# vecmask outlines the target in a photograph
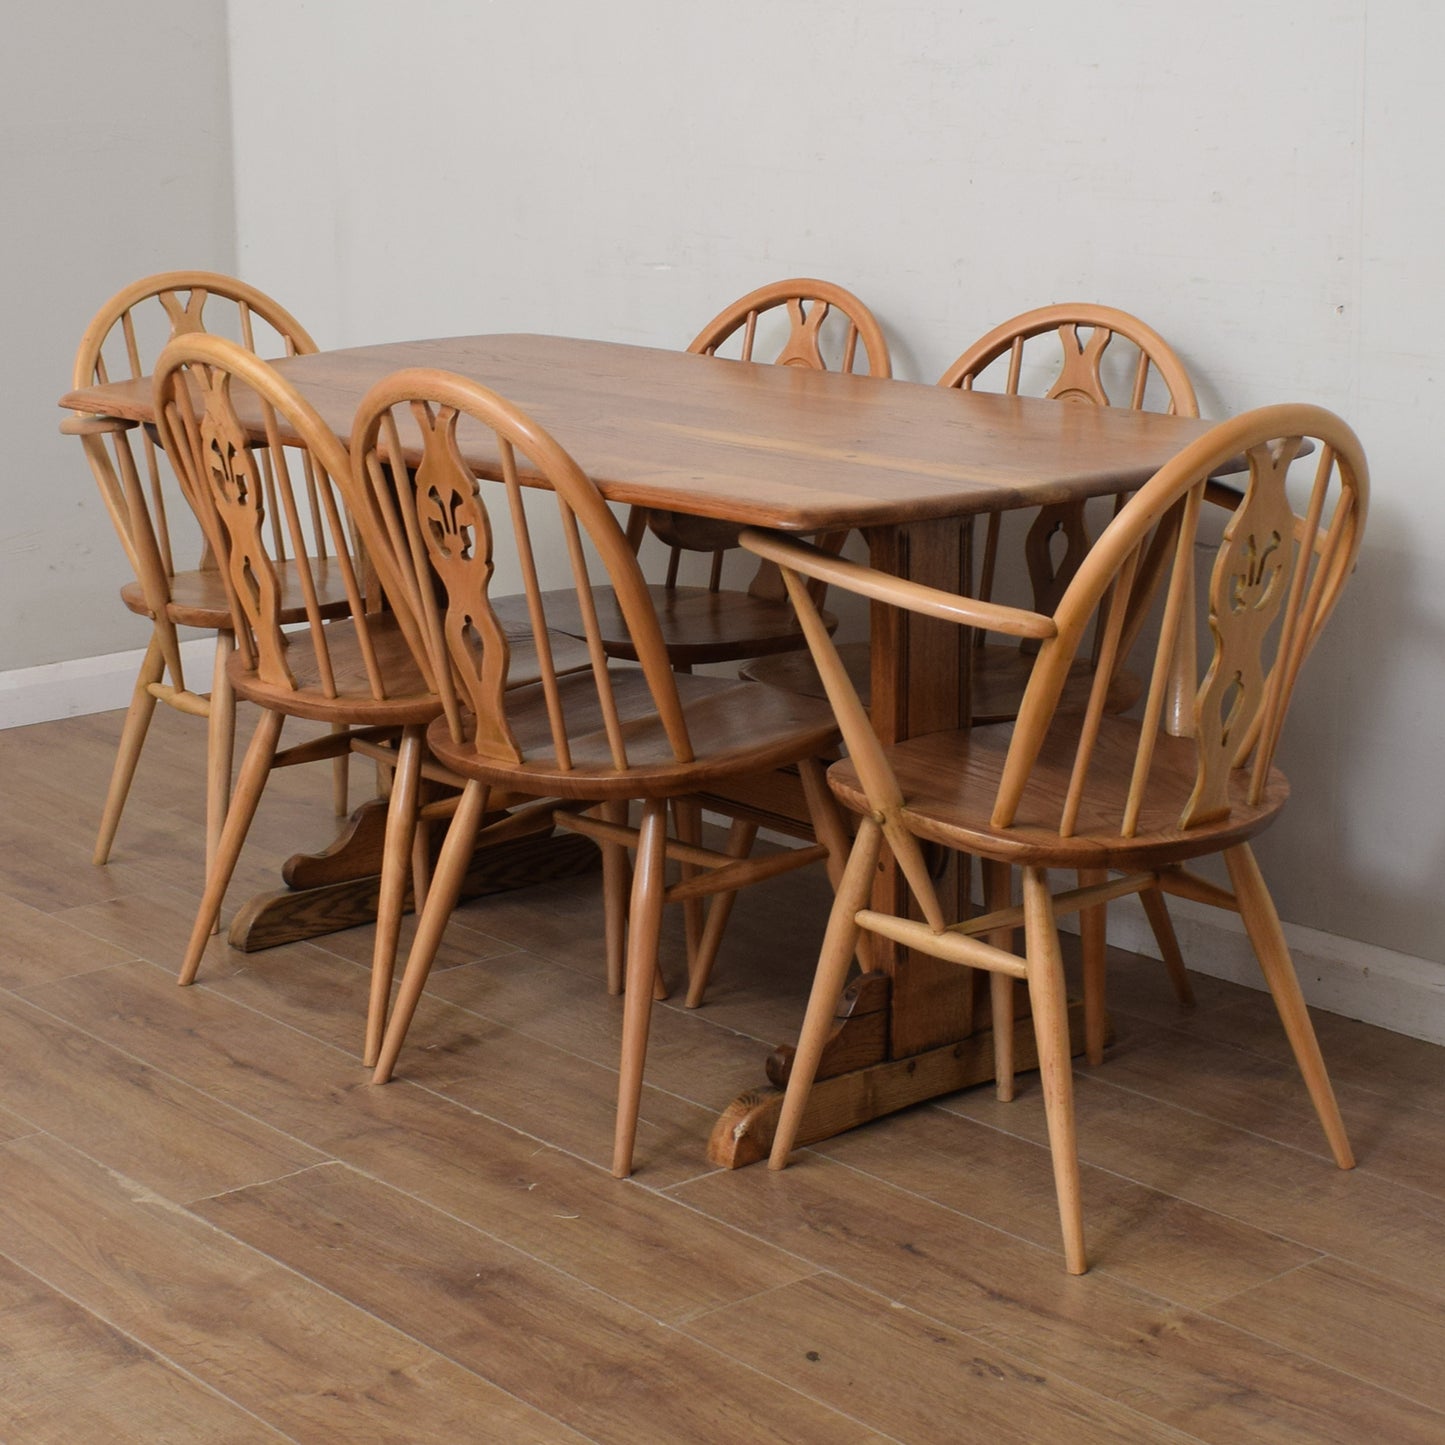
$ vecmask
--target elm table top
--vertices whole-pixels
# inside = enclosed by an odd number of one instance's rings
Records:
[[[478,379],[520,406],[555,435],[610,500],[788,530],[888,526],[1011,509],[1132,489],[1209,426],[1205,421],[782,366],[738,362],[674,351],[542,335],[493,335],[399,342],[285,358],[275,363],[340,437],[347,438],[357,405],[371,383],[404,366],[438,367]],[[61,398],[61,405],[84,412],[148,422],[154,413],[148,381],[84,387]],[[497,459],[487,437],[464,431],[459,439],[479,475],[496,475]]]

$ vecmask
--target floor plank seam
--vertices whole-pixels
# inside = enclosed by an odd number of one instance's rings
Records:
[[[659,1317],[506,1240],[432,1202],[381,1179],[366,1175],[381,1187],[416,1202],[467,1231],[488,1240],[508,1252],[633,1315],[641,1323],[686,1340],[727,1362],[730,1367],[767,1380],[773,1377],[707,1341],[695,1339],[675,1323]],[[580,1434],[586,1434],[578,1426],[465,1362],[459,1355],[399,1323],[360,1304],[313,1275],[215,1225],[210,1226],[245,1249],[268,1260],[300,1280],[378,1322],[382,1326],[491,1385],[513,1400]],[[831,1412],[862,1427],[881,1433],[833,1403],[815,1400]],[[364,1172],[338,1159],[337,1165],[364,1176]],[[813,1396],[784,1384],[787,1388],[811,1400]]]
[[[1382,1174],[1376,1170],[1358,1163],[1354,1170],[1339,1170],[1322,1142],[1319,1149],[1296,1144],[1242,1126],[1201,1109],[1193,1109],[1172,1100],[1162,1099],[1141,1089],[1093,1074],[1089,1075],[1075,1074],[1076,1080],[1083,1080],[1089,1085],[1113,1090],[1152,1102],[1190,1117],[1202,1119],[1216,1127],[1229,1130],[1319,1163],[1327,1177],[1342,1176],[1346,1178],[1364,1179],[1388,1185],[1391,1190],[1419,1196],[1422,1201],[1438,1202],[1439,1197],[1430,1191]],[[1297,1087],[1303,1092],[1303,1083],[1297,1083]],[[1364,1146],[1368,1160],[1368,1144]]]
[[[1203,1045],[1259,1061],[1288,1079],[1294,1066],[1286,1055],[1273,1054],[1231,1039],[1204,1033],[1185,1027],[1183,1022],[1172,1024],[1145,1016],[1111,1009],[1111,1016],[1131,1018],[1134,1028],[1141,1032],[1163,1030],[1194,1045]],[[1346,1083],[1334,1079],[1334,1088],[1357,1092],[1373,1099],[1395,1105],[1401,1103],[1397,1092],[1383,1087],[1375,1088],[1353,1077]],[[1408,1102],[1408,1107],[1433,1116],[1445,1115],[1445,1094],[1441,1102],[1435,1105],[1412,1097]],[[1331,1062],[1327,1047],[1324,1051],[1327,1067]],[[1105,1066],[1110,1062],[1106,1053]],[[1342,1019],[1346,1015],[1332,1015]]]
[[[1442,1439],[1445,1439],[1445,1410],[1421,1400],[1379,1380],[1369,1378],[1324,1359],[1295,1343],[1283,1342],[1237,1322],[1221,1320],[1211,1312],[1205,1312],[1209,1320],[1303,1360],[1307,1360],[1320,1368],[1340,1377],[1353,1380],[1365,1389],[1379,1391],[1439,1418],[1442,1426]]]
[[[469,1375],[482,1381],[514,1401],[566,1428],[582,1434],[566,1420],[524,1398],[457,1357],[449,1351],[442,1349],[409,1330],[353,1299],[294,1265],[201,1216],[179,1206],[173,1206],[209,1230],[221,1236],[238,1248],[274,1266],[307,1286],[337,1302],[345,1308],[371,1320],[378,1326],[396,1337],[406,1340],[433,1357],[446,1360]],[[310,1168],[336,1167],[351,1168],[344,1161],[332,1160]],[[510,1250],[530,1259],[525,1253],[501,1241]],[[480,1234],[486,1233],[467,1223],[466,1227]],[[219,1197],[244,1191],[238,1189],[224,1192]],[[395,1186],[385,1185],[390,1190]],[[436,1208],[428,1203],[428,1208]]]
[[[334,1163],[390,1192],[411,1200],[454,1224],[467,1230],[603,1299],[608,1300],[653,1325],[672,1329],[674,1322],[652,1314],[631,1301],[604,1289],[570,1270],[477,1223],[458,1214],[423,1194],[405,1188],[398,1183],[339,1156]],[[622,1186],[630,1181],[612,1181]],[[550,1152],[558,1152],[547,1145]]]
[[[84,1028],[72,1020],[28,999],[23,999],[25,1005],[71,1031],[132,1064],[195,1094],[282,1139],[321,1155],[316,1162],[325,1162],[326,1154],[307,1141],[280,1129],[263,1117],[240,1108],[229,1100],[215,1095],[184,1078]],[[64,1144],[69,1142],[57,1135]]]
[[[161,1363],[168,1369],[274,1433],[278,1437],[295,1445],[305,1445],[302,1441],[221,1390],[177,1360],[122,1326],[91,1306],[76,1298],[60,1286],[1,1248],[0,1253],[12,1266],[40,1284],[48,1291],[88,1317],[97,1320],[118,1337],[126,1341],[141,1353]]]
[[[938,1330],[967,1341],[981,1350],[988,1350],[1021,1371],[1036,1375],[1045,1386],[1053,1380],[1064,1383],[1082,1395],[1133,1415],[1152,1432],[1149,1438],[1163,1445],[1209,1445],[1204,1439],[1137,1410],[1126,1402],[1071,1377],[1059,1370],[1057,1363],[1049,1359],[1034,1360],[1017,1349],[1001,1346],[980,1332],[961,1326],[908,1301],[895,1298],[866,1283],[820,1265],[808,1279],[824,1278],[836,1280],[890,1310],[902,1310]],[[758,1297],[790,1288],[796,1281],[761,1292]],[[1170,1432],[1166,1437],[1158,1434],[1160,1428]],[[707,1314],[728,1308],[721,1306]]]
[[[848,1161],[809,1148],[799,1152],[809,1155],[827,1164],[872,1180],[879,1185],[974,1224],[1023,1245],[1029,1250],[1054,1259],[1058,1251],[1053,1242],[1042,1244],[956,1206],[892,1180],[881,1174]],[[1105,1259],[1090,1257],[1089,1275],[1107,1279],[1147,1301],[1173,1309],[1194,1309],[1191,1305],[1168,1297],[1145,1287],[1111,1269]],[[1081,1158],[1081,1163],[1088,1167],[1087,1161]],[[1042,1153],[1047,1156],[1047,1148]]]

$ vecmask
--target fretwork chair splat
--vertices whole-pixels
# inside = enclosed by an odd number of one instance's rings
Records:
[[[226,666],[232,692],[262,709],[230,803],[181,970],[180,983],[193,981],[269,774],[276,766],[347,754],[355,746],[396,764],[389,801],[365,1053],[371,1059],[379,1045],[404,898],[420,776],[424,727],[441,709],[434,688],[414,662],[406,634],[417,625],[385,575],[356,546],[348,497],[350,472],[347,451],[303,399],[268,365],[224,338],[187,334],[167,345],[155,375],[157,430],[208,541],[229,606],[235,647]],[[329,723],[328,735],[278,751],[283,723],[290,717]],[[243,388],[259,397],[266,436],[251,436],[237,414],[234,392]],[[288,568],[296,575],[302,625],[285,608],[282,580]],[[345,605],[342,616],[320,599],[339,588]],[[282,426],[301,441],[300,447],[280,445]]]

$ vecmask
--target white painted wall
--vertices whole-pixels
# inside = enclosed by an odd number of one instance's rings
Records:
[[[91,315],[121,286],[151,272],[181,266],[235,270],[225,0],[129,0],[122,6],[83,0],[45,0],[43,4],[7,5],[0,59],[0,286],[3,290],[4,341],[0,348],[0,427],[6,440],[3,520],[0,524],[0,674],[144,646],[150,628],[120,608],[116,593],[128,569],[78,442],[59,436],[57,398],[69,388],[76,345]],[[121,676],[115,706],[127,701],[135,667]]]

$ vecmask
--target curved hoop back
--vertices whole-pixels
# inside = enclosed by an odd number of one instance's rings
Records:
[[[1100,405],[1125,405],[1134,410],[1145,409],[1151,373],[1164,385],[1167,405],[1147,408],[1190,417],[1199,415],[1193,386],[1179,357],[1158,333],[1131,314],[1114,308],[1083,303],[1067,303],[1031,310],[999,325],[968,348],[943,374],[938,385],[970,390],[992,365],[1007,354],[1008,366],[997,389],[1011,395],[1019,394],[1025,366],[1027,343],[1052,332],[1060,349],[1059,369],[1044,394],[1049,399],[1085,401]],[[1114,397],[1104,376],[1105,354],[1117,336],[1130,344],[1135,354],[1127,375],[1129,390]]]
[[[721,347],[736,351],[736,360],[752,361],[760,347],[765,355],[758,359],[776,364],[852,373],[866,362],[867,374],[884,379],[891,377],[891,361],[880,324],[860,299],[834,283],[808,278],[791,278],[763,285],[729,305],[701,330],[686,349],[693,354],[718,355]],[[633,509],[627,531],[636,549],[646,528],[669,547],[666,585],[676,586],[683,552],[711,552],[713,557],[708,586],[712,592],[720,589],[725,553],[737,547],[738,525],[674,513]],[[781,600],[783,590],[772,568],[762,568],[748,587],[750,595]]]
[[[340,573],[373,700],[384,700],[388,694],[366,622],[368,607],[377,605],[376,588],[366,588],[366,566],[349,532],[350,463],[345,449],[310,406],[265,362],[226,338],[191,332],[178,337],[162,351],[154,377],[157,432],[218,563],[232,611],[237,644],[247,668],[272,687],[295,688],[282,614],[300,604],[317,659],[320,691],[329,699],[340,696],[317,585],[322,575]],[[285,598],[282,567],[294,573],[300,597]],[[408,612],[398,609],[398,622],[420,642]]]
[[[1119,309],[1085,303],[1066,303],[1031,310],[997,326],[973,344],[945,371],[938,385],[972,391],[981,380],[990,389],[1018,396],[1026,378],[1043,388],[1045,399],[1153,410],[1193,417],[1199,414],[1194,388],[1179,357],[1159,334],[1136,317]],[[1083,506],[1074,502],[1041,508],[1022,544],[1037,611],[1052,611],[1090,546]],[[991,597],[1001,524],[996,513],[990,517],[980,576],[980,595]],[[1055,555],[1054,539],[1063,535],[1063,555]],[[1122,352],[1117,348],[1105,358],[1117,337],[1127,343]],[[1110,392],[1106,370],[1112,371],[1116,393]]]
[[[782,307],[789,325],[774,355],[758,358],[777,364],[853,372],[865,361],[869,375],[886,378],[891,375],[889,354],[882,330],[870,311],[855,295],[832,283],[808,278],[793,278],[764,285],[732,303],[699,332],[687,349],[691,352],[712,355],[737,336],[741,361],[751,361],[760,339],[758,333],[759,318]]]
[[[692,761],[692,749],[657,619],[632,547],[597,488],[549,433],[504,398],[467,378],[432,369],[410,369],[383,379],[368,392],[358,411],[352,442],[352,473],[369,497],[367,525],[376,528],[369,545],[391,555],[404,595],[414,602],[452,736],[460,744],[470,733],[478,755],[514,765],[528,760],[509,722],[509,711],[530,687],[507,692],[512,649],[489,596],[496,557],[503,546],[514,549],[522,573],[540,688],[546,704],[555,767],[572,768],[570,738],[584,731],[604,731],[614,768],[627,769],[627,748],[595,613],[584,540],[595,550],[613,587],[652,697],[677,761]],[[554,492],[592,660],[592,690],[582,699],[576,675],[560,688],[547,627],[545,601],[522,493],[526,485]]]
[[[255,354],[288,355],[313,352],[318,348],[300,323],[273,299],[233,277],[202,271],[176,271],[149,276],[117,292],[97,313],[81,337],[73,370],[74,387],[149,376],[164,345],[177,336],[209,333],[225,335]],[[121,428],[82,435],[82,442],[105,504],[152,615],[175,685],[183,689],[179,645],[167,614],[171,579],[177,572],[173,534],[180,519],[170,517],[157,448],[145,428]],[[214,566],[214,560],[202,555],[197,566]]]
[[[995,823],[1010,823],[1052,717],[1072,656],[1092,619],[1099,617],[1104,658],[1086,716],[1062,826],[1067,833],[1086,779],[1114,650],[1132,643],[1128,622],[1131,594],[1163,595],[1162,621],[1149,678],[1134,772],[1120,827],[1121,837],[1135,835],[1160,730],[1196,739],[1197,763],[1194,790],[1178,821],[1183,830],[1227,817],[1231,777],[1249,768],[1248,800],[1256,805],[1264,789],[1300,668],[1329,618],[1357,559],[1368,505],[1368,468],[1356,435],[1339,417],[1319,407],[1281,404],[1257,409],[1215,427],[1172,460],[1131,498],[1093,547],[1055,611],[1056,637],[1043,643],[1025,695],[996,806]],[[1242,500],[1231,494],[1224,503],[1230,510],[1211,567],[1204,609],[1212,650],[1178,714],[1166,716],[1166,706],[1179,685],[1177,659],[1192,656],[1194,580],[1204,502],[1212,500],[1210,478],[1243,457],[1249,475]],[[1290,500],[1291,469],[1310,474],[1302,507]]]

